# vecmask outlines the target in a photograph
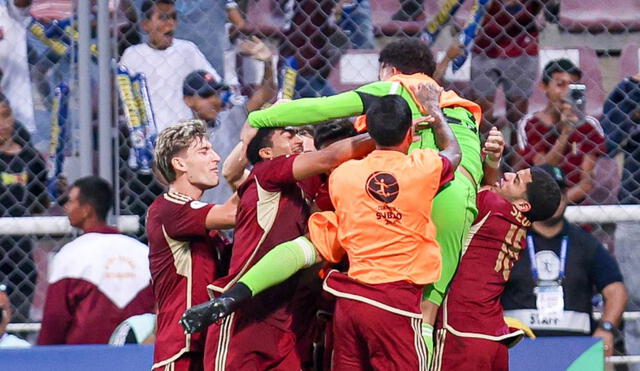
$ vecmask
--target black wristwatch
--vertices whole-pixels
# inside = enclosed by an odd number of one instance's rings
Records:
[[[598,328],[604,330],[604,331],[613,332],[615,331],[615,327],[613,323],[609,321],[602,321],[598,323]]]

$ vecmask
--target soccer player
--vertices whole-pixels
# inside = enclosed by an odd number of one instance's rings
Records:
[[[161,195],[153,202],[148,211],[146,227],[149,241],[149,257],[154,293],[158,310],[156,338],[153,369],[180,370],[199,370],[203,368],[202,355],[205,340],[202,334],[185,334],[178,323],[182,312],[194,305],[208,301],[206,286],[220,274],[219,270],[224,269],[219,258],[225,245],[215,230],[232,228],[235,224],[235,217],[238,199],[233,196],[227,203],[220,205],[207,204],[199,201],[204,191],[218,185],[218,164],[220,159],[209,142],[205,123],[199,120],[189,120],[166,128],[159,134],[155,151],[155,158],[157,170],[169,186],[168,192]]]
[[[431,202],[439,190],[453,178],[453,174],[460,161],[460,149],[437,104],[440,90],[432,85],[421,88],[420,93],[433,115],[437,146],[443,149],[440,153],[430,149],[407,152],[414,138],[409,107],[405,100],[395,95],[387,96],[372,104],[367,114],[369,133],[376,142],[376,150],[362,160],[349,161],[334,170],[329,179],[329,193],[337,211],[313,214],[309,222],[311,239],[316,249],[304,236],[280,245],[268,254],[220,298],[187,311],[182,322],[187,329],[209,323],[227,315],[250,297],[287,278],[303,267],[307,267],[322,259],[337,264],[346,253],[350,263],[348,276],[332,270],[324,284],[325,290],[337,297],[333,331],[335,335],[333,367],[340,370],[347,367],[384,369],[427,370],[427,353],[420,332],[422,287],[438,279],[440,271],[440,250],[435,238],[435,227],[431,217]],[[248,302],[254,303],[261,295]]]
[[[477,215],[476,196],[483,175],[491,183],[497,180],[499,163],[491,154],[482,159],[479,126],[482,116],[480,107],[473,102],[461,98],[451,91],[444,91],[439,102],[446,120],[459,143],[462,153],[462,160],[455,177],[448,187],[440,192],[434,200],[432,217],[437,228],[437,240],[442,249],[443,264],[441,278],[435,283],[426,287],[423,308],[425,323],[425,337],[430,338],[438,307],[442,301],[448,285],[455,272],[462,248],[463,241]],[[435,83],[431,78],[435,68],[435,63],[429,48],[418,39],[403,39],[387,45],[380,53],[380,81],[366,85],[355,90],[329,97],[299,99],[263,110],[252,112],[249,116],[249,123],[255,127],[270,127],[311,124],[339,118],[363,114],[379,97],[389,94],[398,94],[406,100],[415,119],[431,112],[416,99],[416,88],[423,83]],[[412,143],[410,150],[429,148],[437,149],[433,130],[422,130],[418,141]],[[355,122],[357,130],[365,130],[365,120],[360,119]]]
[[[504,290],[513,265],[523,248],[527,229],[533,221],[545,220],[551,216],[559,206],[561,196],[560,190],[553,178],[541,168],[534,167],[521,170],[517,173],[506,173],[503,179],[491,186],[484,187],[478,194],[477,201],[479,213],[466,240],[459,266],[436,319],[435,351],[431,370],[508,370],[508,347],[515,344],[522,337],[522,330],[513,331],[505,322],[500,297]]]
[[[297,182],[306,178],[330,171],[343,162],[353,158],[362,157],[374,149],[373,141],[365,134],[339,141],[320,151],[294,154],[293,149],[301,145],[301,140],[290,130],[274,128],[259,129],[246,146],[247,159],[254,165],[248,179],[239,188],[240,203],[238,209],[234,245],[229,274],[208,287],[211,291],[219,293],[227,291],[256,262],[276,245],[306,234],[309,211]],[[244,369],[300,369],[306,348],[310,350],[310,334],[311,324],[315,315],[315,309],[308,300],[316,301],[318,295],[308,295],[305,299],[302,291],[307,288],[300,274],[273,288],[234,315],[227,317],[221,327],[211,326],[208,331],[204,365],[208,368],[237,370]],[[202,323],[198,326],[188,326],[187,330],[191,333],[205,328]]]

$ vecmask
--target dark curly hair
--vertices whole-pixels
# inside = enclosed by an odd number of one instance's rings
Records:
[[[432,76],[435,70],[436,65],[433,54],[430,49],[425,43],[418,39],[412,38],[405,38],[391,43],[384,47],[380,53],[379,58],[380,63],[394,67],[404,74],[423,73]]]

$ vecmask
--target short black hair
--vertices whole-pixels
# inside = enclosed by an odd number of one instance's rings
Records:
[[[331,121],[317,125],[314,129],[314,146],[319,150],[339,140],[355,136],[357,133],[350,120],[346,119],[337,120]]]
[[[565,72],[577,76],[580,80],[582,77],[582,71],[569,60],[562,58],[564,59],[553,60],[547,63],[543,71],[542,80],[543,84],[547,85],[553,77],[553,74],[557,73],[561,73]]]
[[[532,180],[526,187],[526,194],[527,200],[531,205],[531,210],[524,213],[525,217],[532,222],[545,220],[550,218],[556,211],[560,205],[562,193],[557,183],[549,173],[538,167],[530,168]]]
[[[141,5],[141,10],[142,18],[145,20],[151,19],[153,15],[154,8],[156,4],[166,4],[175,6],[175,0],[145,0]]]
[[[395,146],[400,144],[406,136],[407,131],[411,128],[412,120],[411,111],[408,104],[405,99],[398,95],[389,95],[378,98],[374,101],[366,112],[368,132],[377,144],[383,146]]]
[[[401,73],[406,74],[423,73],[430,76],[434,74],[436,65],[433,54],[428,46],[421,40],[414,38],[405,38],[390,43],[381,50],[379,57],[379,62],[389,65],[398,69]]]
[[[83,204],[88,204],[93,207],[98,217],[102,220],[106,220],[107,214],[113,203],[113,193],[112,188],[108,182],[102,178],[97,176],[87,176],[76,180],[71,187],[77,187],[79,191],[79,201]]]
[[[254,137],[247,146],[246,154],[247,158],[252,165],[254,165],[263,160],[262,159],[259,154],[259,152],[262,148],[269,147],[273,145],[272,138],[274,132],[280,128],[260,128]]]

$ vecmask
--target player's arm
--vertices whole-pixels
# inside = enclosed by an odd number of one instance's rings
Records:
[[[437,85],[431,84],[423,84],[416,92],[416,97],[427,111],[431,117],[431,123],[429,126],[433,131],[436,145],[440,150],[439,154],[451,162],[452,172],[457,168],[461,160],[461,151],[457,140],[449,126],[439,105],[439,99],[443,89]]]
[[[296,157],[293,163],[293,175],[296,180],[301,180],[317,174],[326,173],[335,168],[342,163],[351,159],[364,157],[367,154],[375,149],[375,144],[368,134],[361,134],[354,137],[348,138],[338,141],[319,151],[302,153]]]
[[[251,96],[246,105],[248,112],[252,112],[258,109],[267,102],[276,96],[276,86],[274,78],[272,59],[272,52],[260,39],[254,36],[252,40],[245,40],[240,46],[240,51],[243,53],[249,54],[251,57],[264,63],[264,74],[262,82],[259,88]]]
[[[77,281],[69,279],[63,279],[51,284],[47,288],[47,293],[43,313],[42,324],[37,343],[40,345],[54,345],[65,344],[68,331],[73,322],[74,315],[70,306],[70,302],[69,298],[73,290],[71,286]]]
[[[229,229],[235,227],[235,221],[238,203],[239,203],[239,198],[236,192],[229,199],[228,201],[221,205],[216,205],[211,208],[207,214],[205,224],[207,230],[212,230]]]
[[[222,175],[234,191],[247,179],[249,173],[246,169],[248,162],[245,154],[246,150],[246,147],[243,142],[239,142],[231,152],[223,164],[222,171]]]
[[[496,127],[492,127],[487,138],[484,145],[483,152],[485,156],[483,163],[483,172],[484,174],[482,184],[485,185],[492,185],[496,183],[500,176],[500,164],[502,155],[504,148],[504,139],[502,134]]]

